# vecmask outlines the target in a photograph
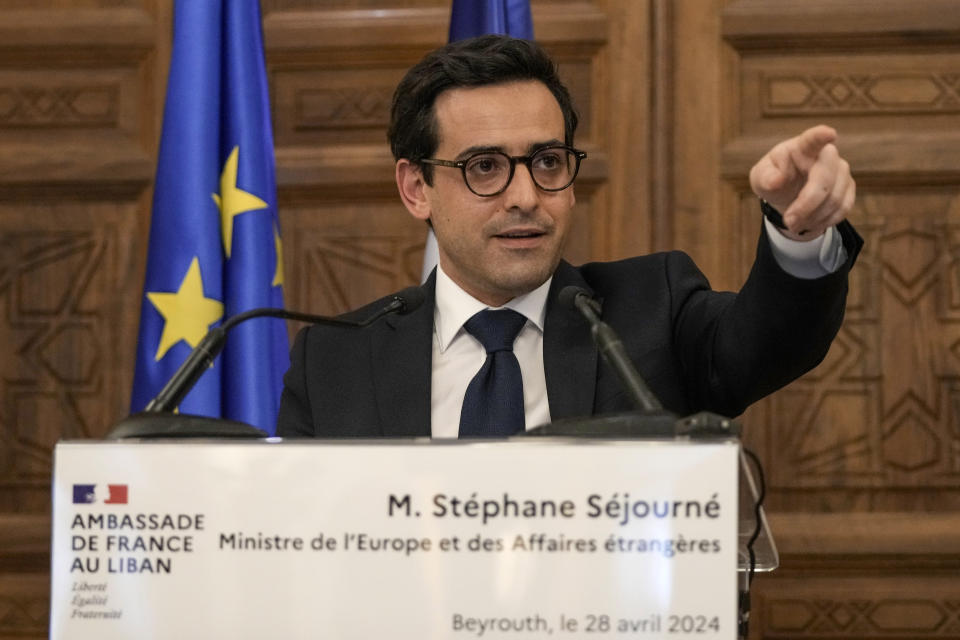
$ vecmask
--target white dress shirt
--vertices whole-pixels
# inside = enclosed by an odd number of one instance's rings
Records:
[[[805,242],[793,240],[778,232],[776,228],[768,219],[764,218],[765,229],[772,248],[774,257],[781,268],[794,277],[805,279],[814,279],[835,272],[846,262],[847,254],[839,232],[833,227],[828,228],[824,234],[813,240]]]
[[[478,340],[464,329],[465,322],[476,313],[490,307],[464,291],[437,265],[432,364],[431,407],[432,437],[437,438],[457,438],[463,400],[469,383],[485,362],[486,351]],[[510,308],[528,318],[514,343],[514,351],[520,366],[523,384],[525,423],[527,429],[550,422],[550,418],[543,362],[543,331],[546,303],[552,277],[535,290],[511,300],[501,308]]]
[[[490,307],[464,291],[437,265],[432,358],[431,403],[431,432],[433,438],[457,438],[462,405],[467,386],[486,360],[486,353],[479,341],[464,329],[465,322],[476,313]],[[523,383],[525,426],[528,429],[551,422],[543,362],[543,330],[547,297],[552,277],[536,289],[513,299],[503,306],[520,313],[528,319],[514,343],[514,351],[520,366]],[[794,241],[782,235],[765,219],[766,229],[776,261],[787,273],[800,278],[813,279],[836,271],[846,261],[846,252],[838,233],[833,227],[817,239],[807,242]]]

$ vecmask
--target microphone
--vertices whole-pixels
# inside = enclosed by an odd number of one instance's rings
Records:
[[[421,287],[409,287],[394,295],[388,304],[369,316],[359,321],[309,314],[277,308],[257,308],[230,317],[219,326],[210,330],[193,350],[161,390],[145,407],[144,413],[160,413],[173,411],[196,383],[205,371],[213,365],[214,360],[224,347],[227,332],[235,326],[247,320],[258,317],[270,317],[296,320],[327,325],[349,327],[365,327],[390,314],[406,315],[422,305],[426,297]]]
[[[613,369],[638,409],[649,411],[663,411],[662,405],[650,389],[629,358],[621,341],[613,329],[599,317],[601,306],[585,289],[575,286],[566,286],[559,292],[559,303],[567,307],[574,307],[584,316],[591,326],[591,334],[601,356]]]

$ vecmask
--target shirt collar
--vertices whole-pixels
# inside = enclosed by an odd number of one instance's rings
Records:
[[[436,283],[434,325],[441,353],[445,351],[460,332],[465,322],[476,313],[490,307],[467,293],[448,276],[438,264],[436,278]],[[535,289],[512,299],[500,308],[508,308],[520,313],[542,333],[545,319],[546,303],[552,277]]]

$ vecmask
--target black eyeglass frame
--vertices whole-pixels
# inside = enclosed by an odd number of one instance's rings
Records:
[[[460,161],[455,161],[427,158],[419,159],[420,163],[437,166],[460,168],[464,183],[472,193],[480,197],[493,197],[501,194],[509,187],[515,174],[516,162],[522,163],[527,168],[533,182],[541,191],[556,192],[569,188],[575,180],[579,172],[581,161],[588,157],[585,152],[566,145],[552,145],[536,149],[532,154],[524,156],[512,156],[500,151],[479,151]],[[466,165],[477,156],[497,154],[508,159],[510,166],[509,174],[504,186],[494,193],[486,194],[477,193],[471,186],[466,174]],[[535,157],[543,152],[553,149],[561,149],[573,154],[576,164],[569,182],[562,187],[554,188],[546,188],[539,184],[534,176],[532,162]]]

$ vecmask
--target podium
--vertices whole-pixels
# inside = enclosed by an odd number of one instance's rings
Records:
[[[737,638],[739,588],[750,562],[744,543],[755,534],[758,513],[761,533],[753,546],[756,570],[775,569],[778,558],[761,511],[753,508],[758,493],[736,436],[708,438],[591,439],[551,436],[490,441],[396,440],[283,441],[279,440],[150,440],[62,442],[55,449],[51,611],[51,638],[379,638],[532,637]]]

